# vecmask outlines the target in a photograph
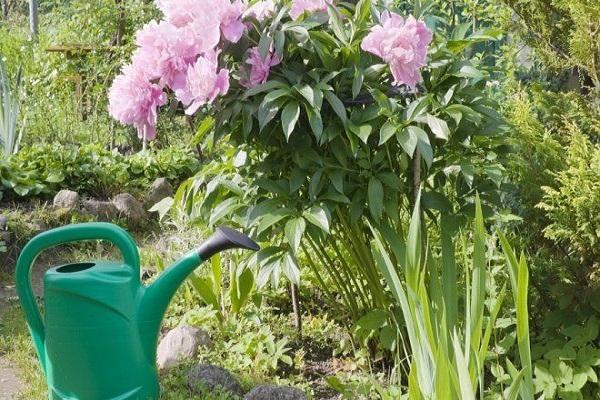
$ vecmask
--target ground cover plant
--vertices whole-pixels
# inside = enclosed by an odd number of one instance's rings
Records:
[[[387,0],[163,0],[41,1],[37,34],[30,34],[26,2],[0,0],[0,327],[0,372],[6,365],[26,382],[14,395],[26,399],[46,398],[45,387],[13,290],[13,267],[21,246],[36,233],[55,226],[98,219],[80,209],[67,210],[51,204],[60,189],[76,190],[84,200],[107,202],[124,191],[144,200],[157,177],[175,187],[145,203],[143,224],[131,224],[121,215],[108,218],[130,230],[140,244],[144,282],[148,282],[222,223],[242,230],[262,244],[257,254],[234,253],[214,258],[190,277],[173,300],[163,324],[162,337],[184,325],[203,329],[208,339],[192,354],[160,372],[165,399],[253,399],[251,389],[263,383],[294,387],[313,399],[596,399],[599,395],[600,352],[599,217],[600,110],[598,34],[600,7],[595,1]],[[33,278],[35,287],[46,267],[66,261],[116,257],[111,245],[96,242],[58,248],[42,256]],[[214,364],[232,373],[242,392],[188,383],[188,371],[200,364]]]

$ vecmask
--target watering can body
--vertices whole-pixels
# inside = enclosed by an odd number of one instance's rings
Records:
[[[197,249],[188,253],[165,271],[152,285],[144,286],[140,280],[138,251],[132,238],[122,229],[112,224],[92,223],[72,225],[42,233],[31,241],[22,251],[17,264],[17,289],[48,386],[49,398],[53,400],[146,400],[159,398],[159,381],[155,361],[157,344],[161,321],[172,296],[190,273],[213,254],[228,248],[258,249],[257,245],[241,234],[224,228]],[[44,276],[44,317],[40,314],[30,285],[30,269],[37,255],[47,248],[74,241],[96,239],[112,241],[123,253],[123,262],[97,261],[68,264],[49,269]]]

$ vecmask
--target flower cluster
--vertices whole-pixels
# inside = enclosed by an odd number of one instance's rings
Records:
[[[203,1],[193,0],[156,0],[157,7],[163,12],[165,19],[159,22],[153,21],[144,26],[136,35],[137,48],[130,64],[123,68],[122,73],[115,80],[109,92],[109,110],[112,116],[122,123],[132,125],[137,128],[139,136],[151,140],[156,136],[157,108],[165,104],[168,99],[164,89],[169,89],[176,94],[178,100],[188,107],[187,112],[191,113],[203,104],[212,102],[217,95],[226,93],[229,87],[229,71],[225,69],[218,70],[218,44],[223,40],[234,42],[239,41],[246,27],[242,20],[247,7],[242,1],[220,0]]]
[[[164,20],[147,23],[136,35],[137,48],[130,63],[124,67],[109,91],[109,112],[116,120],[136,128],[140,137],[152,140],[156,135],[157,109],[167,103],[167,93],[172,93],[186,108],[186,113],[192,115],[203,105],[212,103],[218,96],[225,95],[229,89],[231,75],[239,76],[239,85],[248,88],[267,82],[272,67],[281,63],[282,55],[275,52],[272,48],[264,54],[257,46],[248,49],[242,74],[231,74],[227,68],[219,68],[219,56],[225,42],[238,43],[253,19],[260,23],[276,14],[276,0],[260,0],[248,6],[245,0],[154,0],[164,15]],[[405,20],[399,15],[387,11],[382,14],[381,24],[374,27],[362,43],[362,49],[381,57],[389,64],[396,85],[405,84],[413,87],[421,80],[420,69],[425,65],[428,46],[432,38],[432,34],[425,24],[411,16]],[[295,21],[308,13],[327,11],[333,0],[293,0],[288,16]]]
[[[381,16],[381,24],[374,27],[361,44],[362,49],[378,56],[389,64],[396,85],[404,84],[413,87],[421,81],[420,69],[425,66],[428,46],[432,39],[432,33],[422,21],[418,21],[411,15],[405,21],[400,15],[386,11]]]

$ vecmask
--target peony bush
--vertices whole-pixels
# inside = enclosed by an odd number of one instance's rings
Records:
[[[422,208],[431,221],[440,217],[454,229],[474,215],[475,194],[479,192],[485,212],[499,202],[498,188],[503,184],[502,158],[507,147],[504,139],[506,128],[487,92],[490,75],[483,56],[470,57],[475,47],[497,38],[495,31],[473,32],[470,25],[457,24],[431,10],[414,8],[413,2],[399,2],[396,9],[374,0],[361,0],[356,3],[316,0],[237,2],[221,1],[158,1],[165,19],[145,25],[137,35],[137,50],[110,92],[111,113],[119,121],[136,127],[141,137],[154,138],[157,110],[182,105],[197,125],[197,136],[207,153],[217,148],[199,173],[181,186],[174,198],[161,204],[203,226],[227,223],[240,226],[266,244],[248,263],[257,285],[278,284],[282,278],[299,285],[304,266],[331,304],[342,305],[339,318],[356,324],[355,336],[362,341],[376,341],[384,351],[395,351],[396,322],[389,312],[398,309],[376,266],[370,225],[398,250],[392,256],[402,260],[404,233],[418,191],[422,190]],[[359,325],[375,314],[383,326],[366,328]]]

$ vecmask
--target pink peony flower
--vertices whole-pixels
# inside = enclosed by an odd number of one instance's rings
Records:
[[[266,82],[270,73],[270,67],[278,65],[281,61],[279,55],[274,52],[269,52],[263,60],[261,57],[260,52],[258,47],[254,47],[249,50],[249,56],[245,63],[251,66],[248,79],[244,79],[240,81],[240,84],[247,88],[250,88]]]
[[[418,21],[411,15],[405,21],[400,15],[385,11],[381,17],[381,24],[372,28],[370,33],[365,37],[361,44],[362,49],[380,57],[389,64],[394,80],[395,85],[405,84],[414,88],[421,79],[420,69],[426,65],[427,50],[432,38],[432,33],[422,21]]]
[[[246,25],[242,21],[243,16],[246,6],[241,0],[237,0],[233,3],[228,0],[218,0],[216,5],[220,10],[221,31],[226,40],[236,44],[240,39],[246,29]]]
[[[226,94],[229,89],[229,72],[226,68],[218,71],[217,52],[213,51],[198,58],[195,64],[188,69],[186,84],[183,88],[175,91],[177,98],[187,107],[186,114],[191,115],[195,113],[200,106],[213,102],[217,96]]]
[[[156,0],[156,4],[165,16],[167,21],[177,27],[183,27],[187,25],[197,18],[204,14],[211,14],[211,10],[215,12],[215,8],[210,3],[212,2],[205,0]]]
[[[328,7],[327,4],[332,2],[329,0],[293,0],[291,8],[289,13],[290,17],[294,20],[298,19],[304,12],[312,12],[325,11],[326,13]]]
[[[209,43],[215,43],[212,47],[213,49],[220,39],[220,35],[219,28],[226,39],[231,42],[238,42],[245,30],[245,26],[241,20],[246,7],[242,0],[237,0],[233,3],[229,0],[156,0],[157,7],[162,11],[165,16],[167,21],[178,28],[191,27],[197,40]],[[219,35],[218,40],[214,40],[215,32]]]
[[[195,62],[197,56],[202,52],[212,50],[219,40],[218,29],[216,41],[205,36],[201,41],[188,32],[188,28],[178,28],[167,22],[163,21],[159,23],[152,21],[139,31],[136,37],[136,42],[139,47],[133,57],[133,64],[139,68],[144,69],[150,80],[160,79],[160,84],[175,90],[184,86],[188,67]]]
[[[248,17],[252,17],[261,22],[267,17],[274,14],[275,10],[275,5],[273,0],[262,0],[257,2],[246,10],[244,13],[244,18]]]
[[[160,86],[150,81],[143,70],[132,65],[128,65],[123,68],[122,74],[116,77],[109,91],[109,112],[113,118],[126,125],[132,125],[137,129],[139,138],[145,138],[150,140],[156,138],[157,108],[167,103],[167,97]]]

